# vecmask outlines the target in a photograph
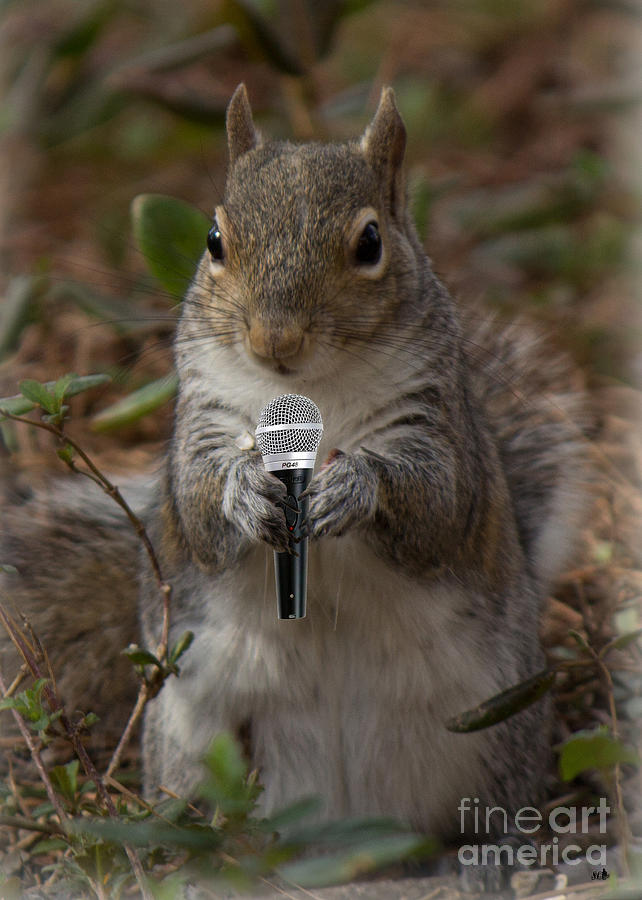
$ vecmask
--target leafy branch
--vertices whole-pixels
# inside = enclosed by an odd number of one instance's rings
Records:
[[[0,401],[0,420],[5,419],[39,428],[52,434],[60,445],[56,453],[72,472],[87,477],[100,487],[124,512],[145,549],[161,596],[163,611],[161,634],[155,654],[150,653],[147,662],[158,663],[148,678],[144,666],[139,667],[141,682],[137,699],[127,724],[107,769],[107,774],[112,775],[118,766],[124,750],[149,700],[158,694],[166,677],[178,673],[176,662],[192,641],[189,634],[181,637],[176,647],[168,648],[170,619],[171,586],[164,578],[159,560],[143,522],[131,508],[116,485],[103,473],[79,444],[65,430],[64,426],[69,408],[65,401],[67,397],[108,380],[108,376],[99,375],[80,378],[73,374],[67,374],[57,381],[44,384],[34,380],[27,380],[20,383],[21,396]],[[42,420],[25,418],[24,414],[35,408],[42,409]],[[79,467],[76,461],[77,456],[87,468]]]

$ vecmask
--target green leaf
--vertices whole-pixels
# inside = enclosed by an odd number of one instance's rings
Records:
[[[6,411],[7,413],[18,416],[24,415],[35,408],[36,404],[28,400],[21,395],[14,396],[0,399],[0,411]],[[0,412],[0,421],[3,421],[4,417]]]
[[[237,743],[229,734],[223,733],[214,738],[212,742],[205,760],[208,769],[221,783],[233,787],[240,782],[244,781],[247,773],[247,767]]]
[[[73,383],[78,377],[75,373],[68,373],[57,380],[53,389],[54,396],[59,405],[65,398],[69,389]]]
[[[52,782],[61,795],[73,806],[75,802],[78,789],[78,778],[79,760],[73,760],[67,764],[56,766],[51,770],[50,775]]]
[[[46,412],[53,413],[57,412],[59,406],[56,402],[54,397],[45,385],[33,379],[26,379],[19,383],[19,389],[23,396],[37,406],[43,408]]]
[[[571,628],[568,633],[570,637],[572,637],[580,648],[584,651],[590,654],[591,650],[586,640],[581,633]]]
[[[290,845],[306,846],[313,845],[346,845],[389,836],[395,834],[408,834],[409,830],[407,826],[395,819],[384,817],[355,817],[328,822],[318,822],[307,825],[303,825],[293,830],[286,831],[280,835],[279,843]]]
[[[194,632],[190,631],[185,631],[181,636],[174,646],[172,648],[169,655],[169,661],[171,665],[174,665],[189,648],[194,640]]]
[[[197,264],[205,249],[207,233],[211,223],[204,214],[192,206],[175,198],[158,194],[140,194],[134,200],[131,206],[134,236],[151,272],[168,292],[177,299],[182,298],[193,276]]]
[[[547,669],[524,681],[494,696],[473,709],[452,718],[446,722],[446,729],[455,732],[470,732],[483,729],[503,721],[537,701],[541,697],[551,688],[555,677],[555,671]]]
[[[424,837],[411,834],[389,836],[364,842],[334,855],[301,860],[281,866],[277,870],[278,874],[289,882],[309,888],[319,887],[347,882],[367,873],[418,854],[427,855],[433,850],[433,844]]]
[[[56,452],[58,457],[64,462],[68,464],[72,462],[74,457],[74,449],[71,444],[66,444],[63,448],[59,448]]]
[[[47,282],[43,276],[28,276],[22,275],[14,278],[9,282],[0,312],[0,360],[4,359],[8,354],[17,348],[23,331],[32,317],[35,302],[40,295]]]
[[[593,769],[607,771],[613,768],[616,763],[630,763],[639,765],[640,760],[634,749],[625,745],[611,735],[606,727],[601,726],[596,729],[577,732],[561,745],[561,752],[559,760],[559,770],[563,780],[568,781],[572,779],[581,772]]]
[[[0,710],[7,709],[16,709],[20,712],[23,707],[17,697],[8,697],[0,699]]]
[[[43,714],[42,703],[42,694],[44,687],[49,679],[41,678],[34,682],[33,686],[12,697],[5,698],[0,701],[0,709],[5,709],[9,708],[18,710],[24,717],[33,722],[39,719]]]
[[[321,797],[313,795],[298,800],[278,811],[268,818],[261,821],[259,826],[262,831],[271,832],[277,832],[284,828],[309,816],[317,814],[323,806],[323,801]]]
[[[149,651],[142,648],[135,644],[132,644],[120,652],[127,657],[135,665],[153,665],[161,669],[162,667],[160,662],[156,656]]]
[[[605,645],[600,652],[599,657],[602,658],[612,650],[617,649],[621,650],[634,643],[642,636],[642,628],[635,629],[636,630],[622,634],[614,638]]]
[[[5,572],[3,573],[15,575],[19,574],[18,569],[12,565],[6,564],[0,564],[0,572]]]
[[[43,854],[47,854],[61,850],[67,850],[69,847],[69,843],[61,838],[51,838],[40,841],[32,848],[30,852],[35,855]]]
[[[69,387],[66,392],[66,397],[71,397],[90,389],[105,384],[111,380],[110,376],[106,374],[97,374],[93,375],[83,376],[76,377]],[[0,410],[4,410],[13,415],[20,416],[25,414],[32,410],[39,403],[26,398],[23,394],[5,398],[0,398]],[[44,384],[44,387],[49,393],[55,389],[56,382],[52,381]],[[2,421],[2,416],[0,413],[0,421]]]
[[[214,738],[203,761],[206,768],[206,777],[199,789],[199,794],[213,806],[218,806],[225,816],[249,815],[256,804],[256,798],[261,789],[258,785],[248,784],[247,768],[239,745],[228,733],[221,733]]]
[[[121,400],[111,405],[92,418],[91,425],[93,431],[104,432],[131,425],[166,403],[175,396],[178,386],[178,377],[173,374],[154,381],[135,391]]]
[[[220,832],[207,825],[192,824],[179,826],[165,823],[154,818],[135,823],[129,823],[118,820],[74,820],[71,829],[75,834],[87,834],[100,838],[108,843],[125,844],[139,847],[162,844],[174,847],[196,850],[211,850],[220,845],[222,838]]]

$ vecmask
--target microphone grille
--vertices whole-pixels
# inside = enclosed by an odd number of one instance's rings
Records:
[[[304,452],[315,453],[320,443],[323,429],[321,414],[315,403],[305,396],[294,394],[285,394],[275,398],[263,408],[259,416],[256,432],[257,446],[263,455],[287,452]]]

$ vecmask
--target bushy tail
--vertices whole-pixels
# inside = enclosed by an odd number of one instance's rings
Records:
[[[486,409],[495,433],[514,506],[520,539],[533,572],[543,585],[549,584],[560,574],[572,551],[591,493],[590,439],[593,422],[581,376],[566,357],[552,350],[548,339],[530,323],[520,319],[506,326],[486,317],[483,321],[470,314],[466,320],[466,346],[473,375],[474,390]]]
[[[137,688],[131,664],[120,652],[130,643],[138,641],[137,612],[137,576],[139,565],[139,542],[123,511],[93,483],[80,476],[62,478],[50,486],[20,495],[5,478],[3,482],[2,514],[0,518],[0,563],[17,567],[18,575],[0,573],[0,601],[19,622],[23,616],[32,622],[50,659],[54,675],[59,678],[58,687],[68,709],[97,712],[101,719],[96,731],[108,740],[120,734]],[[122,483],[122,494],[133,509],[141,514],[151,496],[151,488],[142,481]],[[19,669],[20,659],[0,625],[0,663],[5,677],[12,679]]]

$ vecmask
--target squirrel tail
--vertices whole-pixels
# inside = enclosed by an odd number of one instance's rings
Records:
[[[561,574],[573,550],[590,497],[593,480],[590,461],[592,432],[595,428],[581,374],[562,353],[551,351],[551,339],[521,317],[502,327],[495,319],[476,317],[471,313],[465,320],[466,346],[473,378],[473,388],[486,409],[493,427],[513,504],[519,537],[532,572],[543,586],[549,585]]]
[[[0,519],[0,564],[11,564],[18,572],[0,572],[0,602],[19,626],[31,621],[56,674],[61,673],[57,685],[69,711],[79,709],[96,712],[101,720],[93,732],[108,742],[119,735],[125,723],[129,703],[136,697],[136,681],[131,663],[120,651],[138,639],[137,607],[139,556],[140,544],[124,512],[92,482],[79,476],[61,478],[43,487],[19,489],[7,478],[2,478],[2,515]],[[136,513],[141,514],[151,498],[151,484],[129,478],[122,486],[122,494]],[[0,664],[7,678],[14,678],[22,661],[0,625]]]

